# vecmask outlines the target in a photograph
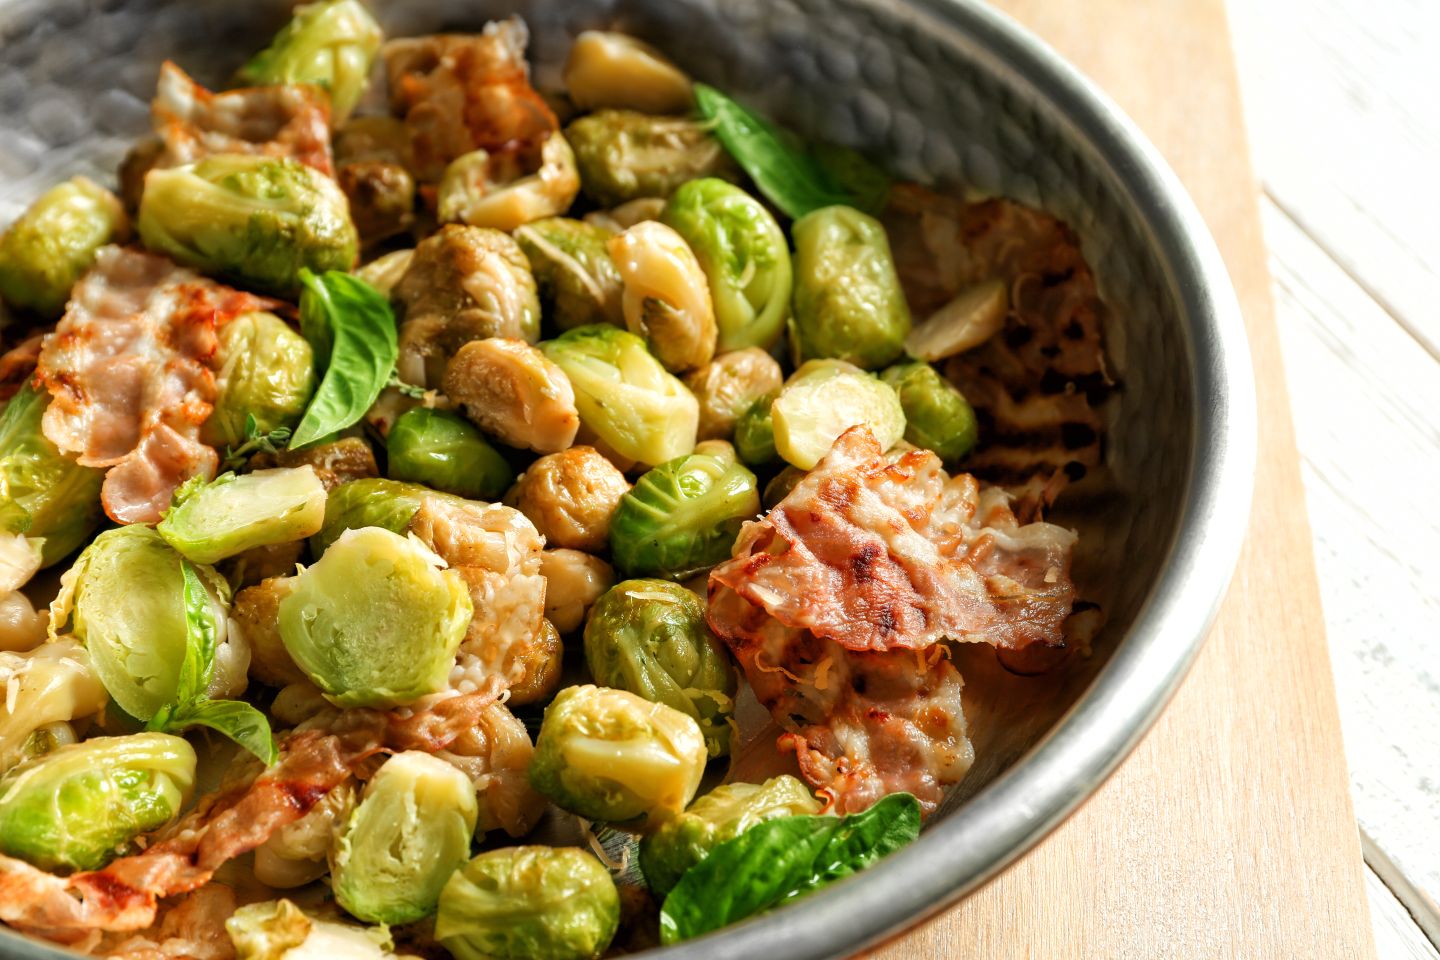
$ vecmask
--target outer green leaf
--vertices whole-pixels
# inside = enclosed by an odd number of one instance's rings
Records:
[[[23,534],[42,543],[42,565],[54,564],[87,540],[102,517],[99,495],[104,471],[78,465],[74,457],[61,452],[45,436],[41,427],[43,414],[51,400],[48,394],[27,384],[6,404],[0,418],[0,533]]]
[[[388,380],[398,355],[395,317],[386,298],[367,283],[351,275],[329,270],[317,277],[303,270],[301,278],[305,288],[301,298],[302,331],[315,350],[318,363],[324,357],[325,375],[291,440],[291,448],[300,448],[356,423],[376,400]]]
[[[211,609],[208,592],[191,563],[182,558],[183,597],[186,625],[186,648],[177,684],[176,703],[188,705],[202,698],[213,676],[217,643],[217,625]]]
[[[181,711],[172,728],[201,725],[218,731],[270,765],[278,759],[278,750],[266,715],[247,702],[230,700],[202,700]]]
[[[807,894],[831,882],[868,867],[877,860],[915,840],[920,830],[920,806],[910,794],[891,794],[864,812],[841,818],[825,816],[795,816],[766,821],[713,848],[704,860],[687,870],[665,900],[660,915],[661,940],[667,945],[715,930]]]

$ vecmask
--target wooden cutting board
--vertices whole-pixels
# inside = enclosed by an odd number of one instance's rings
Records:
[[[1117,773],[1081,810],[1027,856],[953,910],[874,951],[870,960],[1037,958],[1068,960],[1151,958],[1371,958],[1375,955],[1291,419],[1279,352],[1257,202],[1223,0],[996,0],[998,6],[1032,29],[1108,91],[1152,139],[1182,179],[1208,222],[1228,265],[1249,329],[1260,405],[1259,461],[1249,538],[1220,617],[1197,663],[1161,720]]]

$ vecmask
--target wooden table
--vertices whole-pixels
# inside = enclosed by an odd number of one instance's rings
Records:
[[[1001,0],[1000,6],[1040,34],[1112,94],[1157,144],[1190,190],[1221,246],[1246,318],[1254,356],[1260,416],[1260,453],[1250,537],[1216,627],[1188,679],[1156,727],[1110,781],[1049,839],[959,907],[874,953],[885,960],[943,957],[1006,958],[1367,958],[1375,956],[1360,846],[1351,800],[1299,467],[1266,265],[1256,182],[1251,169],[1223,0]]]

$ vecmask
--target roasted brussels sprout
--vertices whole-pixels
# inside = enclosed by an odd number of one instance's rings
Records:
[[[248,419],[254,417],[255,432],[262,436],[282,427],[293,428],[300,420],[316,386],[313,350],[306,339],[273,314],[257,311],[237,317],[218,329],[218,392],[213,411],[202,427],[202,440],[218,448],[241,446],[248,438],[245,430]]]
[[[740,459],[747,464],[757,467],[773,463],[780,458],[776,449],[772,411],[774,400],[779,396],[779,390],[773,390],[756,399],[737,420],[734,431],[734,447]]]
[[[584,445],[539,458],[520,477],[504,500],[529,518],[549,545],[592,552],[601,552],[608,543],[612,514],[630,485],[621,472],[594,448]]]
[[[298,293],[300,269],[349,271],[356,261],[359,240],[343,193],[331,178],[294,160],[237,154],[218,154],[185,166],[153,170],[147,174],[137,222],[140,237],[148,248],[203,271],[215,273],[246,286],[281,295]]]
[[[380,27],[359,0],[322,0],[297,7],[292,18],[267,47],[255,55],[240,70],[237,78],[243,85],[256,86],[291,84],[313,84],[329,91],[332,125],[342,124],[359,100],[368,82],[371,64],[384,38]]]
[[[444,688],[473,609],[464,580],[424,546],[379,527],[366,527],[341,533],[317,562],[298,575],[289,594],[279,602],[279,625],[284,646],[299,667],[338,706],[386,707],[407,703]]]
[[[522,846],[483,852],[453,874],[441,893],[434,934],[457,960],[593,960],[604,954],[619,925],[620,896],[608,870],[590,854],[575,848]]]
[[[629,331],[645,338],[652,351],[670,371],[685,371],[709,362],[716,349],[717,328],[706,277],[689,246],[675,230],[657,221],[645,221],[608,240],[608,250],[624,282],[623,311]]]
[[[51,725],[64,723],[94,714],[107,704],[106,691],[90,665],[90,656],[82,646],[69,638],[41,644],[23,653],[0,652],[0,685],[6,689],[6,695],[0,703],[0,772],[7,770],[25,756],[27,743],[36,731]]]
[[[598,684],[635,693],[652,702],[665,704],[690,716],[698,723],[711,758],[730,754],[731,721],[738,680],[725,652],[707,627],[705,602],[684,587],[664,580],[633,579],[616,584],[592,607],[585,626],[584,649],[589,672]]]
[[[563,69],[562,79],[572,102],[583,111],[613,108],[634,110],[648,114],[675,114],[688,112],[694,101],[691,81],[684,73],[655,48],[633,37],[622,33],[586,30],[575,38]]]
[[[906,424],[904,438],[911,443],[933,451],[945,462],[957,461],[972,449],[978,438],[978,424],[973,410],[962,393],[931,366],[923,360],[892,366],[883,372],[881,379],[897,392],[904,412]]]
[[[391,479],[416,483],[467,498],[491,501],[499,498],[513,481],[513,472],[505,459],[483,439],[478,430],[453,412],[417,407],[397,417],[387,436],[388,470]]]
[[[561,217],[553,217],[526,224],[515,231],[514,236],[528,258],[542,297],[548,307],[548,314],[562,331],[593,323],[624,324],[622,304],[623,281],[607,249],[609,232],[585,222]]]
[[[609,543],[615,567],[628,576],[661,576],[678,581],[727,559],[742,524],[761,512],[756,476],[739,463],[727,443],[721,451],[690,453],[649,470],[621,500],[611,519]]]
[[[232,628],[243,634],[251,652],[249,671],[255,679],[277,688],[293,683],[308,682],[308,677],[295,663],[286,649],[279,632],[279,603],[291,592],[294,582],[293,565],[287,575],[270,577],[237,592],[231,612]]]
[[[225,922],[225,928],[235,949],[236,960],[395,960],[394,944],[384,927],[371,928],[309,917],[289,899],[242,905]]]
[[[736,435],[736,423],[760,398],[778,391],[783,383],[783,375],[779,363],[765,351],[757,347],[750,347],[721,354],[709,363],[685,376],[685,383],[696,397],[700,408],[698,439],[730,439]]]
[[[791,349],[796,364],[809,359],[841,359],[867,369],[881,368],[898,357],[911,326],[909,310],[896,273],[884,227],[876,219],[847,206],[831,206],[811,212],[795,222],[791,230],[795,241],[795,287],[790,331]]]
[[[728,154],[702,123],[690,118],[655,116],[628,110],[603,110],[574,120],[564,132],[575,153],[584,194],[603,206],[611,206],[642,197],[667,197],[684,182],[701,177],[737,178],[738,174]]]
[[[16,308],[28,309],[49,319],[61,314],[74,284],[91,265],[100,246],[123,239],[129,229],[120,199],[82,175],[52,188],[42,195],[0,236],[0,298]]]
[[[816,360],[805,363],[790,377],[771,407],[776,450],[787,462],[804,470],[812,469],[829,451],[835,440],[850,427],[862,425],[869,429],[883,448],[888,449],[903,437],[906,426],[904,411],[895,390],[875,377],[845,362]]]
[[[779,339],[790,311],[792,268],[787,240],[776,221],[764,205],[741,189],[723,180],[708,178],[683,183],[671,196],[660,219],[679,233],[693,251],[707,279],[719,332],[717,349],[722,353],[749,347],[769,348]]]
[[[0,416],[0,532],[25,537],[31,547],[39,543],[41,567],[56,563],[87,540],[101,520],[100,490],[105,471],[79,465],[73,456],[62,453],[44,434],[41,420],[50,400],[49,394],[28,384],[9,400]]]
[[[977,347],[1002,330],[1009,308],[1007,284],[1002,280],[991,280],[965,289],[912,329],[904,344],[906,352],[916,358],[927,361],[938,361]]]
[[[612,567],[599,557],[574,549],[559,548],[544,550],[541,562],[541,574],[546,578],[546,618],[561,634],[568,634],[579,628],[592,605],[613,585],[615,579]]]
[[[445,395],[462,406],[467,416],[485,431],[510,446],[548,453],[564,450],[572,444],[580,423],[573,389],[564,372],[541,351],[522,340],[495,337],[464,344],[447,364],[442,382]]]
[[[529,772],[532,785],[556,805],[591,820],[626,821],[648,815],[655,823],[682,811],[697,790],[707,758],[705,740],[695,720],[687,714],[623,690],[586,685],[563,689],[546,709]]]
[[[788,464],[767,483],[762,493],[762,506],[767,510],[774,509],[794,488],[806,476],[806,472]]]
[[[510,232],[530,222],[562,214],[569,208],[580,188],[574,153],[563,135],[557,131],[548,135],[535,157],[509,152],[494,154],[482,149],[462,155],[447,166],[438,189],[438,217],[443,222],[458,222]]]
[[[327,498],[325,520],[320,530],[310,541],[311,553],[318,557],[345,531],[365,527],[379,527],[398,534],[406,532],[428,493],[424,488],[410,483],[378,478],[363,478],[344,483],[332,489]]]
[[[698,422],[698,404],[692,394],[649,353],[642,338],[608,324],[579,327],[541,345],[546,355],[565,372],[575,392],[578,411],[583,425],[620,456],[645,464],[661,463],[693,450]]]
[[[325,518],[326,490],[313,469],[309,466],[256,471],[242,475],[226,474],[208,482],[198,475],[185,483],[176,493],[174,501],[156,529],[170,546],[194,563],[212,564],[252,548],[301,540],[318,532]]]
[[[642,222],[660,219],[667,201],[662,197],[638,197],[607,210],[598,210],[587,213],[583,218],[584,222],[603,230],[608,234],[620,233]]]
[[[124,850],[137,835],[160,828],[174,819],[188,800],[195,780],[196,755],[185,739],[161,733],[141,733],[122,737],[101,737],[66,745],[10,770],[0,781],[0,851],[44,869],[97,869]]]
[[[821,806],[806,786],[793,776],[781,775],[760,784],[738,782],[726,784],[699,798],[685,811],[642,839],[640,847],[640,865],[647,884],[656,898],[663,898],[679,880],[682,874],[701,860],[718,844],[736,837],[758,823],[786,816],[820,814]]]
[[[412,922],[433,914],[442,888],[453,872],[467,860],[478,811],[475,791],[468,777],[453,765],[420,751],[405,751],[388,758],[368,784],[359,803],[336,837],[330,856],[333,893],[340,906],[361,920],[389,924]]]

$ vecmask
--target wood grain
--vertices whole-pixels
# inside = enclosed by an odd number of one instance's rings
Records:
[[[1372,916],[1378,958],[1382,960],[1440,960],[1440,953],[1428,940],[1404,905],[1398,900],[1378,874],[1367,867],[1365,874],[1365,883]]]
[[[1237,576],[1209,641],[1174,702],[1125,765],[1076,815],[1026,857],[953,911],[873,954],[886,960],[921,957],[1044,958],[1256,957],[1366,958],[1375,956],[1312,556],[1256,201],[1224,8],[1220,0],[1094,0],[1080,5],[1042,0],[1003,0],[999,5],[1043,36],[1111,93],[1157,144],[1187,185],[1221,246],[1246,317],[1254,356],[1260,412],[1260,456],[1251,531]]]

